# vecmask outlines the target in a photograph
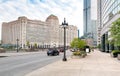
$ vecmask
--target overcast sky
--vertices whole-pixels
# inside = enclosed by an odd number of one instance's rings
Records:
[[[97,20],[97,0],[91,0],[91,19],[93,20]]]
[[[15,20],[20,16],[25,16],[30,19],[31,19],[35,20],[34,19],[38,20],[45,21],[47,17],[51,14],[52,14],[56,15],[59,19],[60,25],[64,19],[65,16],[67,22],[68,22],[69,25],[73,25],[77,26],[80,31],[80,36],[83,35],[83,0],[0,0],[0,28],[1,28],[2,22],[7,22]],[[0,31],[0,40],[1,38],[1,30]]]

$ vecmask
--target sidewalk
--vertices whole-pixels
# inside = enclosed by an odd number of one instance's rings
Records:
[[[120,61],[117,60],[109,56],[111,55],[109,53],[105,53],[95,50],[95,51],[90,53],[89,55],[84,58],[80,59],[73,59],[69,58],[68,61],[64,62],[61,60],[54,63],[48,65],[44,67],[34,71],[26,75],[27,76],[120,76]]]

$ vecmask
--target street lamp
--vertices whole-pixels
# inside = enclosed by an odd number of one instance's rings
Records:
[[[64,22],[62,22],[62,26],[64,29],[64,52],[63,61],[67,61],[66,54],[66,29],[68,26],[68,22],[67,24],[65,19],[64,17]]]
[[[18,43],[19,39],[18,38],[16,39],[17,43],[17,53],[18,51]]]
[[[56,48],[56,44],[53,44],[53,47]]]

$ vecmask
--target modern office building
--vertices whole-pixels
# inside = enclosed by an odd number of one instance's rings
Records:
[[[96,30],[98,30],[96,29],[96,20],[92,19],[92,15],[91,15],[93,13],[93,11],[91,11],[93,8],[91,8],[92,5],[94,5],[93,3],[91,3],[92,0],[84,0],[84,9],[83,9],[83,17],[84,19],[83,20],[85,21],[83,23],[84,23],[84,37],[85,37],[86,41],[89,41],[90,40],[90,44],[91,44],[91,46],[96,46],[97,45],[97,31]],[[95,12],[95,11],[94,11]],[[91,42],[92,42],[92,43]],[[89,45],[89,44],[88,45]]]
[[[20,47],[21,46],[22,48],[26,47],[28,41],[32,47],[34,44],[38,44],[36,45],[41,46],[46,45],[46,47],[50,47],[57,46],[55,47],[63,46],[64,40],[64,34],[63,29],[59,23],[59,21],[58,17],[54,15],[49,15],[51,16],[48,16],[45,22],[40,20],[31,20],[24,16],[23,17],[19,17],[18,20],[13,21],[9,22],[3,22],[2,27],[2,44],[11,44],[16,45],[17,43],[17,39]],[[72,39],[78,36],[78,31],[77,27],[72,25],[68,25],[68,28],[66,30],[66,45],[69,46],[71,41],[74,40]]]
[[[83,24],[84,22],[84,27],[83,25],[84,29],[84,36],[88,38],[89,36],[90,38],[92,34],[91,30],[92,32],[91,23],[91,0],[84,0],[84,4],[83,13],[83,19],[84,17],[83,21],[84,20]]]
[[[109,30],[112,24],[112,22],[116,21],[119,17],[120,19],[120,12],[119,14],[120,10],[120,0],[98,0],[98,11],[99,9],[98,14],[98,30],[99,32],[98,33],[100,34],[101,40],[100,38],[101,42],[101,50],[107,52],[109,52],[114,49],[114,46],[108,43],[107,41],[108,41],[112,38],[108,37],[110,36],[110,34]]]
[[[97,20],[91,20],[91,23],[92,33],[93,45],[93,46],[97,46]]]
[[[101,0],[97,0],[97,45],[99,46],[101,43],[101,39],[100,34],[102,21],[102,17],[101,4]]]

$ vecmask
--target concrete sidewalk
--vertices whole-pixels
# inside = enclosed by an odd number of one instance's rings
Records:
[[[48,65],[44,67],[34,71],[26,75],[27,76],[120,76],[120,61],[117,60],[109,56],[111,55],[109,53],[105,53],[95,50],[95,51],[90,53],[87,57],[79,59],[73,59],[69,58],[68,61],[64,62],[61,60],[54,63]]]

